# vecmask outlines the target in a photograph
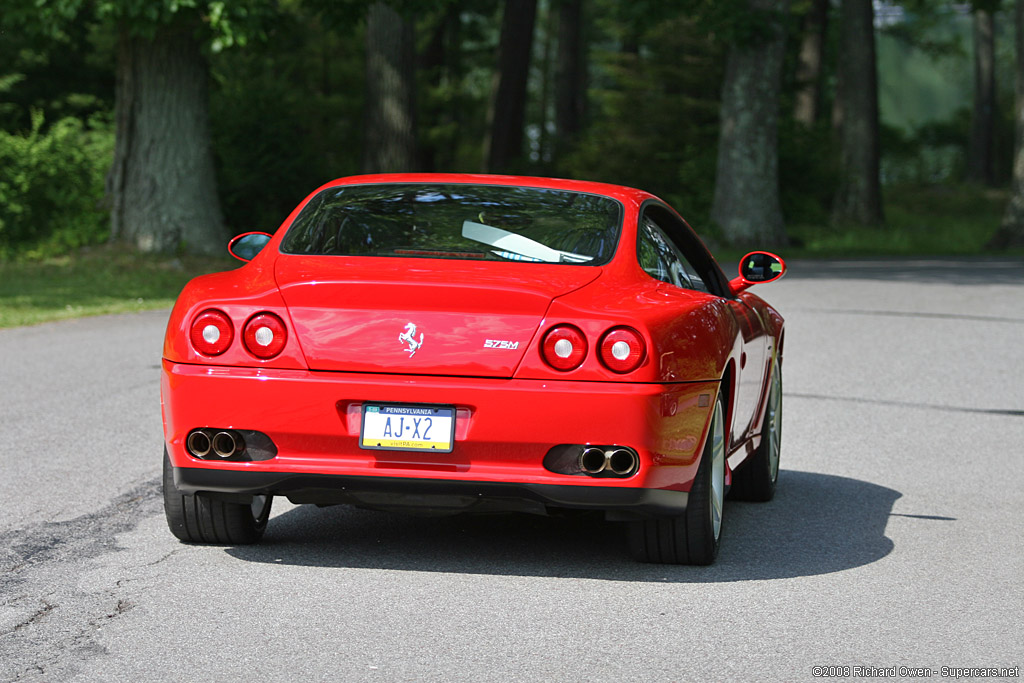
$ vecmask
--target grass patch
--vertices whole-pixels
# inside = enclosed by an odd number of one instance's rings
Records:
[[[196,275],[233,268],[242,264],[229,257],[211,258],[141,256],[125,248],[105,246],[82,250],[72,255],[35,262],[30,261],[0,262],[0,328],[34,324],[56,320],[103,314],[133,312],[170,307],[185,284]]]
[[[980,255],[986,253],[985,245],[998,228],[1009,196],[1008,190],[996,190],[967,185],[940,185],[936,186],[906,186],[888,187],[883,190],[886,226],[873,228],[851,227],[841,229],[829,226],[793,225],[788,227],[789,234],[797,246],[786,249],[786,256],[817,258],[884,256],[948,256]]]

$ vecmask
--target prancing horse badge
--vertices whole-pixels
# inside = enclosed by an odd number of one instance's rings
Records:
[[[399,335],[398,340],[404,344],[408,344],[409,348],[405,349],[409,354],[410,358],[415,355],[416,351],[423,345],[424,335],[421,331],[418,342],[416,339],[417,326],[413,323],[409,321],[404,328],[405,331]]]

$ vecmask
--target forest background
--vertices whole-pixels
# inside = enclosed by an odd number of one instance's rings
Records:
[[[980,0],[975,2],[836,0],[689,0],[681,2],[590,0],[334,0],[0,0],[0,263],[50,259],[113,241],[131,251],[176,255],[222,253],[229,236],[253,230],[273,232],[304,195],[333,177],[380,171],[496,172],[596,180],[635,186],[655,193],[676,207],[714,249],[773,247],[804,255],[979,253],[1024,245],[1024,205],[1013,172],[1019,52],[1020,3]]]

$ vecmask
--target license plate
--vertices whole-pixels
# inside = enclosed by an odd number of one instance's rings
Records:
[[[361,430],[359,446],[364,449],[444,452],[453,451],[455,424],[455,407],[406,404],[363,404]]]

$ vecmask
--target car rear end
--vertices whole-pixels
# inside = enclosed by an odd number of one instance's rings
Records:
[[[562,303],[617,292],[616,248],[636,207],[630,197],[602,194],[590,185],[529,188],[461,183],[364,183],[333,185],[314,194],[292,218],[290,227],[243,269],[193,281],[179,299],[168,326],[161,385],[166,446],[175,484],[182,492],[243,502],[255,495],[283,495],[297,503],[349,503],[383,509],[548,511],[554,508],[597,509],[618,520],[681,513],[698,465],[719,383],[713,378],[667,383],[658,380],[656,349],[648,328],[631,315],[630,301],[596,313]]]

